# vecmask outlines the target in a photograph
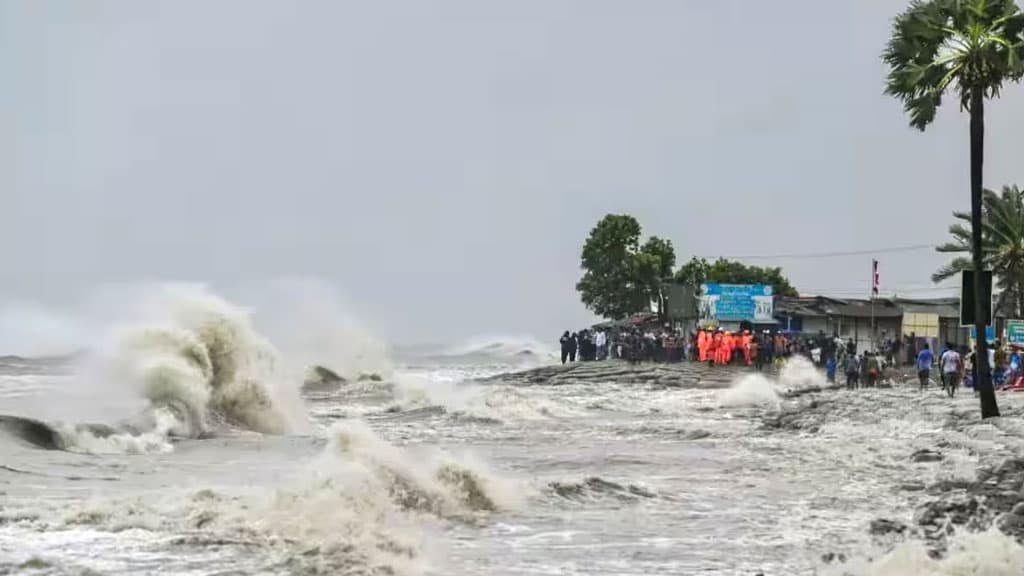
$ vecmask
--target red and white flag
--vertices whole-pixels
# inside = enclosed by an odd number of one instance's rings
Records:
[[[878,268],[878,260],[872,260],[872,297],[876,297],[879,295],[880,281],[879,273]]]

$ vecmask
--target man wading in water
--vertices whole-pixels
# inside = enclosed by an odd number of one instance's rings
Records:
[[[846,359],[846,384],[848,389],[854,389],[858,387],[859,376],[860,372],[860,367],[857,356],[854,354],[849,354]]]
[[[924,343],[921,350],[918,355],[917,360],[917,366],[920,385],[920,389],[923,390],[927,388],[929,383],[930,370],[934,360],[934,356],[931,351],[928,343]]]
[[[951,398],[954,394],[959,384],[963,368],[963,363],[960,354],[955,351],[952,346],[948,346],[948,348],[942,355],[940,359],[940,363],[943,374],[943,380],[948,393]]]

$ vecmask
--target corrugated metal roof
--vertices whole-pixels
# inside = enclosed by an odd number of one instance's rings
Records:
[[[900,318],[905,312],[916,313],[931,313],[938,314],[940,318],[959,318],[959,302],[957,298],[921,299],[916,300],[879,298],[875,300],[873,306],[871,299],[838,299],[821,296],[802,296],[797,298],[787,297],[776,298],[775,312],[777,316],[820,317],[836,316],[862,318]]]

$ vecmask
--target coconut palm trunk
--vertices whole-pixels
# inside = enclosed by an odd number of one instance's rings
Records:
[[[974,275],[976,347],[975,362],[977,380],[974,384],[979,393],[982,414],[982,418],[998,417],[1000,415],[995,396],[988,359],[986,329],[986,317],[987,307],[983,299],[982,208],[984,125],[984,97],[980,90],[975,89],[970,97],[971,222],[972,226],[972,256]]]

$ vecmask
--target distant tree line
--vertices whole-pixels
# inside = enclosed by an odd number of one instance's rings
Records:
[[[796,296],[797,292],[779,268],[749,266],[742,263],[721,258],[713,262],[695,256],[676,270],[676,255],[671,241],[653,235],[641,243],[642,232],[640,224],[633,216],[609,214],[600,220],[591,231],[583,247],[581,259],[583,274],[576,287],[585,306],[600,316],[616,320],[649,310],[652,302],[657,304],[659,313],[663,313],[666,305],[665,285],[673,283],[694,286],[709,282],[735,284],[761,284],[772,285],[776,294]]]

